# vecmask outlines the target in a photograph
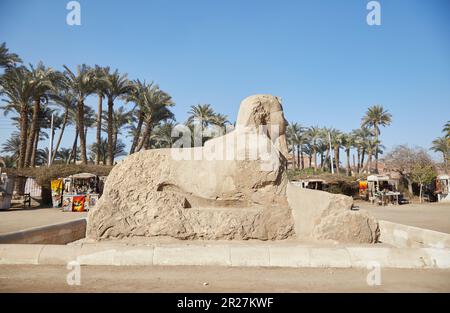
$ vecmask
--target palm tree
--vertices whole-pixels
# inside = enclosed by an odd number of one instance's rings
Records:
[[[211,120],[211,124],[224,128],[227,124],[231,124],[229,120],[228,121],[228,116],[224,115],[220,113],[216,113],[212,116]]]
[[[291,149],[293,156],[293,164],[295,169],[295,167],[299,168],[299,166],[295,161],[295,151],[296,143],[295,139],[296,134],[298,131],[298,124],[296,123],[289,123],[289,124],[286,129],[287,144],[291,147]]]
[[[72,151],[72,149],[70,148],[61,148],[57,153],[57,155],[55,159],[55,162],[59,162],[58,161],[63,163],[67,163],[71,157]]]
[[[17,158],[16,160],[13,156],[9,156],[7,155],[5,156],[0,156],[0,163],[2,167],[7,168],[15,168],[17,163]]]
[[[108,101],[108,126],[107,130],[108,136],[108,150],[107,165],[113,165],[114,161],[114,124],[113,117],[114,105],[114,101],[119,97],[125,97],[130,94],[131,94],[134,88],[134,84],[127,78],[127,74],[120,75],[117,69],[112,73],[106,72],[103,80],[105,83],[104,89],[103,91]]]
[[[209,125],[213,123],[216,115],[210,104],[199,104],[195,106],[191,106],[191,107],[188,113],[189,115],[187,122],[189,124],[200,124],[202,128],[202,130],[206,129]]]
[[[104,164],[106,164],[108,155],[108,143],[106,139],[102,139],[99,147],[96,142],[89,146],[90,153],[89,153],[91,161],[94,161],[97,156],[97,153],[99,150],[100,154],[100,161]],[[116,144],[116,146],[113,152],[115,158],[116,157],[126,155],[125,150],[125,145],[119,138]]]
[[[125,111],[125,108],[122,106],[115,110],[114,109],[113,116],[113,148],[115,149],[117,143],[118,137],[123,127],[130,124],[132,120],[132,111]],[[103,131],[107,131],[107,127],[103,127]],[[107,115],[108,113],[103,111],[103,115]]]
[[[101,142],[102,120],[102,114],[103,110],[102,106],[105,95],[106,84],[105,79],[106,81],[106,76],[110,71],[109,67],[101,67],[96,64],[94,68],[95,86],[96,92],[98,99],[97,115],[96,128],[96,138],[97,146],[100,147]],[[97,155],[94,162],[98,165],[100,161],[100,151],[97,151]]]
[[[352,131],[352,132],[354,139],[354,145],[356,146],[357,150],[357,156],[358,160],[357,165],[357,173],[359,173],[363,170],[364,166],[364,162],[366,154],[367,151],[371,151],[370,150],[372,139],[372,132],[366,127],[361,127],[363,128],[356,129]]]
[[[311,168],[312,164],[312,147],[308,141],[307,141],[304,146],[303,149],[306,155],[308,155],[308,164],[309,164],[308,168]]]
[[[54,114],[54,124],[55,128],[59,128],[62,121],[62,118],[52,109],[45,103],[40,109],[35,137],[33,141],[33,145],[31,154],[31,158],[29,166],[35,167],[36,163],[36,159],[38,151],[38,144],[41,140],[48,139],[48,133],[40,131],[43,129],[49,129],[51,126],[51,119]]]
[[[1,152],[4,153],[8,153],[10,157],[14,158],[15,164],[17,164],[19,159],[20,153],[20,134],[16,132],[13,132],[10,138],[8,139],[2,144],[2,148]]]
[[[347,133],[349,134],[342,134],[341,137],[341,143],[345,150],[347,160],[346,171],[346,176],[350,176],[351,174],[350,155],[351,149],[355,144],[355,138],[354,138],[352,133]]]
[[[336,170],[336,173],[339,174],[340,172],[340,150],[342,142],[342,132],[334,128],[330,130],[331,143],[333,148],[334,158],[334,163],[336,163],[331,165],[331,166],[335,166]]]
[[[132,125],[129,129],[133,139],[129,154],[133,154],[135,152],[141,133],[142,127],[144,123],[144,112],[143,108],[145,107],[146,99],[145,94],[146,96],[147,89],[152,88],[153,82],[147,85],[145,81],[136,80],[133,81],[134,87],[132,92],[126,96],[124,100],[128,103],[129,102],[135,103],[135,107],[131,110],[133,114],[132,119],[132,123],[137,122],[136,126]]]
[[[330,149],[329,138],[328,134],[331,130],[331,128],[324,127],[319,129],[320,135],[318,142],[317,149],[317,151],[320,155],[320,166],[321,170],[324,170],[325,166],[330,166],[331,162],[330,153]]]
[[[444,125],[443,132],[445,133],[445,137],[448,139],[450,139],[450,121],[446,121],[448,122]]]
[[[36,165],[41,166],[46,165],[48,162],[49,155],[49,151],[48,147],[43,148],[45,149],[41,149],[37,150],[36,155]]]
[[[7,68],[7,69],[15,66],[16,63],[21,63],[22,61],[18,56],[18,55],[14,53],[10,53],[7,47],[6,48],[6,43],[2,43],[0,46],[0,67]]]
[[[314,159],[314,172],[318,171],[317,170],[317,151],[319,144],[319,143],[321,136],[321,130],[318,126],[314,126],[309,128],[307,132],[307,136],[309,143],[311,147],[311,152]]]
[[[84,64],[78,66],[76,74],[70,70],[67,66],[64,65],[65,71],[64,73],[66,78],[65,80],[65,84],[71,91],[77,99],[77,123],[78,135],[80,140],[81,156],[81,161],[83,164],[87,164],[86,142],[84,116],[85,118],[85,106],[84,102],[87,97],[91,94],[95,92],[95,75],[91,68]]]
[[[41,105],[47,103],[50,92],[56,89],[56,86],[62,81],[62,75],[58,72],[50,68],[45,67],[41,61],[36,67],[30,66],[30,83],[32,84],[33,92],[33,116],[31,122],[31,126],[28,138],[25,161],[25,167],[30,166],[32,162],[33,147],[38,143],[33,143],[37,137],[38,127]]]
[[[6,114],[9,111],[15,110],[19,114],[20,142],[19,160],[17,166],[19,169],[24,167],[25,163],[25,157],[27,146],[27,142],[26,140],[28,132],[29,112],[29,105],[34,93],[33,86],[30,81],[31,74],[26,67],[20,66],[22,67],[15,67],[8,70],[5,74],[0,77],[0,84],[2,88],[2,94],[6,97],[3,101],[7,104],[1,108],[4,109]]]
[[[375,170],[378,174],[378,150],[380,130],[380,126],[384,127],[390,125],[392,121],[392,115],[380,105],[374,105],[371,107],[369,107],[365,115],[362,119],[361,127],[369,127],[374,130],[375,150]],[[370,167],[369,170],[370,172]]]
[[[136,151],[140,151],[143,147],[148,148],[150,135],[152,128],[159,122],[165,120],[173,119],[174,117],[173,113],[167,108],[174,105],[170,96],[159,88],[156,84],[153,86],[149,86],[145,90],[142,96],[143,98],[142,105],[141,109],[144,115],[145,128],[142,134],[141,139],[136,147]]]
[[[71,123],[72,119],[70,118],[76,116],[76,110],[77,100],[75,96],[69,90],[65,89],[61,89],[56,93],[54,93],[51,97],[53,101],[64,109],[63,117],[62,119],[60,132],[58,137],[54,151],[52,155],[52,163],[56,159],[58,152],[66,126]]]
[[[444,165],[447,170],[448,166],[448,162],[450,155],[450,141],[445,137],[438,137],[437,139],[433,140],[431,149],[435,152],[442,153],[444,162]]]
[[[172,132],[176,125],[174,121],[165,121],[158,123],[158,124],[154,129],[153,133],[151,137],[151,147],[156,148],[169,148],[171,147],[173,143]]]
[[[294,157],[294,165],[295,163],[295,150],[297,153],[297,168],[304,169],[303,148],[306,139],[305,132],[306,128],[302,126],[298,123],[290,123],[288,126],[286,131],[289,144],[291,145]]]

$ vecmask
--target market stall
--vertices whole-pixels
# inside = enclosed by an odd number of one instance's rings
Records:
[[[450,197],[449,193],[450,187],[450,176],[448,175],[439,175],[436,179],[436,189],[435,193],[437,194],[438,200],[440,202],[450,202]]]
[[[319,179],[302,179],[304,180],[295,181],[291,182],[295,185],[301,188],[311,189],[316,190],[325,190],[327,186],[327,182],[326,184],[325,180]]]
[[[100,196],[99,184],[100,180],[98,176],[90,173],[82,173],[69,176],[69,177],[52,181],[52,195],[53,205],[57,207],[62,206],[62,211],[73,212],[82,212],[87,211],[94,206],[95,206]]]
[[[368,199],[371,203],[375,203],[383,205],[390,203],[395,204],[399,204],[399,200],[401,193],[397,191],[397,185],[395,181],[391,180],[388,176],[378,175],[371,175],[367,177],[367,185],[366,189],[367,191]],[[361,183],[360,185],[360,191],[361,189]]]
[[[14,179],[8,177],[6,173],[1,173],[0,176],[0,209],[9,209],[11,206],[12,195],[13,193]]]

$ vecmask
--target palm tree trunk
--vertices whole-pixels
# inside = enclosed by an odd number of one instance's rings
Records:
[[[353,170],[352,176],[354,175],[356,167],[356,161],[355,154],[352,155],[353,159],[353,163],[352,172]],[[358,173],[357,170],[356,173]]]
[[[96,141],[97,144],[96,159],[95,161],[98,166],[100,162],[100,151],[101,137],[101,133],[102,113],[102,101],[103,99],[102,94],[99,93],[98,96],[98,105],[97,122]]]
[[[444,152],[442,152],[442,155],[444,159],[444,165],[446,172],[448,169],[448,158],[446,153]]]
[[[114,104],[112,98],[108,98],[108,124],[107,128],[108,132],[108,136],[107,155],[107,165],[113,165],[114,163],[113,141],[113,108]]]
[[[24,167],[25,162],[26,150],[27,143],[26,141],[27,137],[28,123],[28,105],[26,104],[21,106],[20,119],[20,141],[19,158],[18,167],[19,169]]]
[[[292,153],[292,157],[293,169],[297,168],[296,160],[295,155],[295,146],[293,142],[291,147]]]
[[[25,167],[26,167],[30,166],[34,145],[34,141],[38,126],[39,121],[40,105],[40,97],[37,98],[33,100],[33,113],[30,132],[29,132],[28,136],[28,140],[26,150],[25,163]]]
[[[315,147],[313,150],[314,162],[314,172],[318,171],[317,170],[317,155]]]
[[[360,168],[361,172],[363,171],[364,163],[364,162],[366,151],[365,147],[364,146],[362,150],[361,157]]]
[[[140,151],[144,146],[144,144],[148,141],[151,131],[151,116],[146,122],[146,126],[144,132],[140,141],[136,149],[136,151]]]
[[[151,148],[151,143],[150,136],[151,138],[152,127],[148,127],[149,130],[147,135],[146,133],[144,137],[146,138],[144,144],[144,150],[147,150]],[[151,125],[150,123],[149,125]]]
[[[339,155],[339,146],[335,146],[334,149],[334,158],[336,169],[336,173],[339,175],[340,174],[339,169],[340,164]]]
[[[61,143],[62,139],[65,129],[68,119],[69,113],[68,108],[66,108],[62,125],[59,136],[57,141],[56,146],[52,155],[52,163],[53,163],[56,157],[59,147]]]
[[[330,151],[328,146],[326,150],[325,160],[329,160],[330,156]],[[330,170],[331,172],[331,167]],[[331,165],[331,162],[330,163]]]
[[[76,163],[77,149],[77,144],[79,131],[78,130],[78,126],[76,126],[74,142],[72,146],[72,150],[67,162],[67,164],[71,164],[70,163],[73,156],[74,162],[75,163]]]
[[[138,144],[136,148],[136,152],[139,152],[143,147],[146,140],[146,137],[148,137],[150,132],[150,128],[146,124],[144,131]]]
[[[117,149],[118,130],[117,132],[117,130],[114,131],[113,142],[113,153],[114,155]]]
[[[305,168],[304,163],[304,156],[302,150],[302,148],[300,152],[301,158],[301,170],[303,170]]]
[[[134,153],[139,140],[144,119],[144,116],[141,110],[139,110],[138,117],[138,123],[136,129],[136,131],[129,154],[133,154]]]
[[[379,145],[378,140],[378,125],[376,124],[374,125],[375,131],[375,163],[375,173],[379,174],[378,173],[378,149]]]
[[[359,173],[360,171],[360,164],[361,150],[359,146],[357,148],[357,168],[356,173]]]
[[[150,136],[151,130],[149,134],[147,137],[147,139],[144,144],[144,150],[146,150],[150,149],[151,145]]]
[[[80,99],[77,104],[78,110],[78,126],[80,142],[81,156],[81,163],[83,164],[87,164],[86,142],[86,139],[84,129],[85,129],[84,122],[84,105],[83,100]],[[76,155],[75,158],[76,160]]]
[[[299,170],[300,168],[300,160],[301,148],[300,146],[302,145],[297,145],[297,165]]]
[[[33,143],[32,156],[31,154],[30,166],[34,168],[35,167],[36,159],[36,155],[38,147],[39,138],[40,132],[40,128],[38,128],[35,134],[35,137]]]
[[[346,176],[350,176],[350,165],[351,167],[350,162],[350,150],[349,148],[347,149],[346,150],[347,161]]]

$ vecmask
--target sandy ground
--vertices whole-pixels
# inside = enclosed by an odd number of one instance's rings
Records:
[[[58,223],[66,222],[84,217],[88,214],[84,212],[62,212],[60,208],[12,208],[9,210],[0,210],[0,234],[5,233],[23,230],[25,229],[47,225]]]
[[[373,205],[367,202],[356,201],[354,205],[360,209],[367,210],[377,218],[380,219],[403,224],[418,227],[425,228],[446,233],[450,233],[450,204],[436,203],[411,204],[399,205],[393,205],[383,206]]]
[[[67,274],[71,271],[64,266],[20,265],[0,265],[0,292],[450,292],[450,270],[425,270],[381,269],[381,286],[370,286],[365,282],[370,270],[360,269],[327,269],[253,268],[160,266],[148,267],[131,267],[85,266],[81,267],[80,286],[71,286],[66,283]]]

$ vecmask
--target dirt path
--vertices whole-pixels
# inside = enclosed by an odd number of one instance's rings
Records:
[[[84,217],[88,214],[84,212],[62,212],[60,208],[13,208],[9,210],[0,210],[0,234],[17,231],[42,226],[66,222]]]
[[[433,203],[413,204],[380,206],[371,204],[367,202],[358,201],[355,202],[355,206],[361,209],[367,210],[377,218],[380,219],[407,225],[424,228],[447,233],[450,233],[450,204],[438,203]]]
[[[66,282],[66,276],[70,271],[64,266],[50,266],[16,265],[12,266],[0,265],[0,292],[387,292],[450,292],[450,270],[415,270],[381,269],[381,286],[369,286],[366,282],[367,274],[371,271],[362,269],[300,269],[278,268],[241,268],[181,266],[159,267],[121,267],[91,266],[81,267],[81,286],[69,286]]]

